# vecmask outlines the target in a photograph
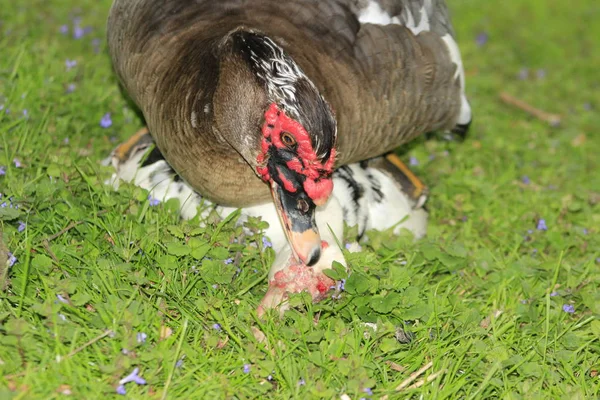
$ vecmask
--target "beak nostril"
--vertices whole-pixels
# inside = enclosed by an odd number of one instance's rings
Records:
[[[306,261],[306,265],[308,266],[312,266],[316,264],[319,260],[321,255],[321,249],[320,247],[316,247],[309,256]]]
[[[297,203],[297,209],[303,213],[307,213],[309,210],[309,205],[307,201],[303,199],[299,199]]]

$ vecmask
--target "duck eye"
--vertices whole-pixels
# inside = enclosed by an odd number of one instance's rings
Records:
[[[288,132],[282,132],[280,137],[282,142],[286,147],[290,148],[296,145],[296,140],[292,134]]]

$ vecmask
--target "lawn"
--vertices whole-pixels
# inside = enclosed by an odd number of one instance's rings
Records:
[[[449,1],[466,67],[468,90],[476,118],[470,135],[463,143],[436,137],[419,140],[399,152],[431,188],[429,236],[414,244],[409,237],[371,232],[361,252],[347,256],[353,272],[341,297],[313,305],[302,296],[293,297],[294,308],[281,319],[274,313],[259,321],[254,310],[267,289],[266,274],[275,254],[263,245],[259,221],[250,221],[251,233],[243,244],[234,242],[242,230],[232,221],[209,220],[204,230],[197,221],[180,222],[173,203],[153,205],[143,190],[125,184],[118,193],[103,184],[112,171],[99,163],[119,143],[143,125],[120,91],[110,65],[104,34],[110,0],[34,0],[5,2],[0,9],[0,196],[0,371],[0,399],[115,398],[125,389],[127,398],[175,399],[232,398],[424,398],[587,399],[600,397],[600,141],[596,131],[600,125],[600,8],[595,0]],[[558,127],[500,99],[501,92],[562,118]],[[138,377],[120,387],[119,381],[137,369]],[[413,381],[406,379],[422,368]],[[208,254],[200,250],[211,244]]]

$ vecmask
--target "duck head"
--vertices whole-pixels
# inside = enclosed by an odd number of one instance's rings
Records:
[[[217,126],[230,125],[235,120],[234,126],[219,128],[228,130],[233,138],[230,142],[253,168],[258,176],[269,186],[285,232],[297,260],[309,266],[315,265],[321,255],[321,239],[315,220],[315,208],[326,203],[333,190],[332,176],[336,153],[337,126],[333,111],[316,87],[289,55],[269,37],[249,30],[241,29],[230,33],[227,39],[229,59],[228,63],[220,66],[229,70],[230,80],[222,72],[218,82],[228,94],[228,106],[217,116]]]

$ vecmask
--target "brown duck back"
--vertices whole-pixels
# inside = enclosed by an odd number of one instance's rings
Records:
[[[139,107],[158,146],[172,167],[202,195],[217,203],[235,206],[245,206],[266,201],[270,198],[269,190],[245,159],[231,147],[231,139],[215,128],[215,112],[227,106],[224,98],[215,99],[219,77],[223,75],[222,68],[235,68],[235,63],[222,65],[216,50],[227,33],[241,26],[257,30],[271,37],[295,60],[332,106],[338,122],[338,166],[374,157],[390,151],[424,132],[454,127],[460,107],[460,87],[456,75],[456,68],[440,35],[445,32],[422,32],[416,36],[403,25],[376,25],[358,23],[355,0],[256,0],[252,1],[238,0],[115,0],[108,22],[109,46],[115,69],[126,90]],[[261,124],[257,121],[256,126],[249,126],[247,145],[258,155]],[[229,71],[229,75],[239,80],[240,92],[231,95],[244,96],[244,91],[253,91],[252,83],[245,83],[243,72]],[[247,112],[259,119],[264,111],[248,97]]]

